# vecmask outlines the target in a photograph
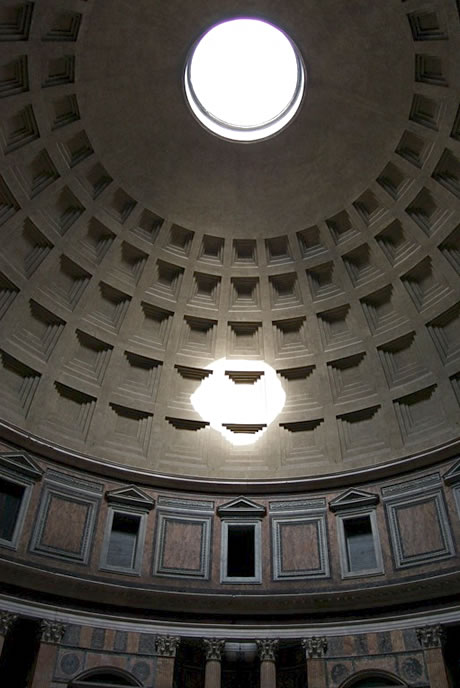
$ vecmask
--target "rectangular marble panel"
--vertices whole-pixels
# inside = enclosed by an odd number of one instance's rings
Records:
[[[63,560],[70,560],[80,563],[88,563],[93,535],[100,498],[98,494],[93,494],[50,482],[46,482],[43,488],[34,530],[31,539],[30,550],[35,553]]]
[[[428,563],[453,556],[455,552],[443,494],[441,489],[417,496],[405,497],[389,500],[386,505],[395,562],[398,568]]]
[[[165,513],[159,512],[155,537],[154,575],[205,579],[209,577],[210,549],[210,540],[212,516],[186,516],[182,513]]]
[[[326,521],[324,515],[313,515],[309,516],[284,517],[272,517],[272,536],[273,570],[275,580],[286,579],[311,578],[327,577],[329,573],[328,550],[327,544]]]
[[[410,505],[406,507],[397,508],[396,515],[404,557],[414,557],[429,552],[436,552],[444,550],[444,543],[435,503],[432,499],[415,505]],[[429,528],[425,527],[430,524]]]
[[[58,549],[74,554],[78,554],[82,548],[82,540],[84,536],[86,522],[90,505],[79,503],[69,499],[56,496],[51,496],[48,507],[47,515],[42,534],[41,541],[41,546]],[[72,525],[71,529],[68,524]]]
[[[317,534],[317,523],[298,523],[296,524],[284,524],[280,525],[281,556],[281,566],[283,571],[316,570],[320,565],[320,561]],[[308,543],[307,547],[304,545]]]

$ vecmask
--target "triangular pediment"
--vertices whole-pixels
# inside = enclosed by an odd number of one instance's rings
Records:
[[[128,486],[120,488],[107,492],[105,496],[109,503],[116,503],[121,505],[138,507],[144,510],[152,510],[155,501],[139,488],[133,485],[128,485]]]
[[[357,489],[351,488],[329,502],[329,507],[333,512],[376,505],[379,501],[379,496],[375,494],[370,493]]]
[[[40,480],[42,477],[44,472],[41,468],[27,453],[21,452],[16,452],[12,453],[0,454],[0,466],[8,471],[23,475],[34,480]]]
[[[454,484],[460,482],[460,459],[444,474],[443,478],[446,484]]]
[[[266,514],[266,507],[256,503],[245,497],[241,496],[217,508],[217,513],[221,516],[254,516],[261,517]]]

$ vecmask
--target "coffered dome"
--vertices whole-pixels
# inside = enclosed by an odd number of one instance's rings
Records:
[[[187,55],[198,37],[219,21],[248,14],[247,3],[195,2],[44,0],[38,3],[11,0],[0,8],[0,234],[2,246],[0,266],[0,410],[7,436],[38,438],[43,445],[158,474],[239,480],[285,479],[337,473],[400,461],[458,439],[460,391],[460,101],[459,82],[460,26],[458,4],[451,0],[377,2],[325,0],[319,3],[259,1],[249,14],[278,26],[296,44],[308,75],[307,89],[297,115],[285,129],[267,140],[244,144],[214,136],[197,122],[186,102],[183,79]],[[262,385],[262,362],[274,370],[285,395],[284,406],[272,422],[223,418],[228,434],[223,436],[192,404],[192,396],[223,358],[227,385]],[[233,445],[232,434],[256,440]]]

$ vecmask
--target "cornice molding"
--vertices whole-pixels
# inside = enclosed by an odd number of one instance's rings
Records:
[[[35,565],[3,558],[0,566],[2,582],[33,592],[75,599],[86,604],[114,605],[123,589],[126,604],[134,614],[137,609],[151,608],[154,599],[157,612],[168,612],[172,614],[201,614],[208,608],[214,617],[224,619],[228,616],[244,619],[254,614],[268,614],[272,616],[287,614],[310,614],[337,613],[354,608],[356,612],[381,609],[383,614],[386,606],[417,604],[428,600],[442,602],[442,597],[460,595],[460,570],[413,580],[400,581],[371,586],[316,592],[273,592],[268,596],[248,593],[235,595],[234,590],[218,594],[193,590],[164,588],[152,584],[129,587],[129,602],[127,597],[126,581],[121,579],[110,583],[106,580],[79,577],[73,572],[41,569]]]
[[[449,485],[456,484],[460,482],[460,459],[443,475],[444,482]]]
[[[152,618],[148,620],[137,618],[131,615],[127,616],[103,613],[91,613],[66,607],[25,600],[12,596],[0,594],[0,613],[4,612],[18,616],[25,616],[68,624],[85,625],[95,628],[111,628],[118,631],[197,638],[213,638],[219,635],[220,639],[232,641],[238,638],[242,641],[253,641],[263,633],[264,637],[280,639],[297,639],[316,636],[347,636],[351,634],[360,634],[386,632],[394,630],[415,629],[430,626],[455,624],[460,622],[460,604],[438,609],[428,613],[422,612],[393,615],[373,615],[372,621],[356,619],[331,622],[289,623],[273,623],[273,619],[257,624],[243,622],[239,623],[234,619],[228,623],[199,623],[183,621],[179,622]]]
[[[240,496],[218,507],[217,512],[220,517],[236,517],[240,516],[245,517],[256,517],[261,518],[265,516],[266,512],[266,507],[255,502],[243,496]]]
[[[4,453],[0,453],[0,466],[10,472],[16,474],[26,477],[33,481],[40,481],[44,472],[34,459],[33,459],[25,451],[19,450]]]
[[[153,508],[155,503],[153,499],[148,496],[143,490],[134,485],[128,485],[123,487],[106,492],[105,497],[110,504],[114,504],[122,506],[132,506],[145,511],[149,511]]]
[[[347,486],[354,486],[368,482],[391,478],[409,471],[428,467],[459,455],[460,451],[460,439],[439,446],[417,454],[379,465],[333,474],[291,479],[247,480],[227,480],[216,477],[207,479],[160,474],[108,462],[73,451],[65,449],[42,438],[30,434],[4,421],[0,421],[0,438],[20,446],[27,451],[34,452],[44,457],[97,475],[115,479],[125,483],[136,483],[164,489],[173,489],[206,493],[215,493],[217,484],[220,494],[252,494],[308,492],[314,490],[324,490],[343,489]]]
[[[379,495],[370,493],[358,489],[352,488],[347,490],[329,502],[329,509],[333,512],[340,512],[355,509],[360,509],[377,505],[379,501]]]

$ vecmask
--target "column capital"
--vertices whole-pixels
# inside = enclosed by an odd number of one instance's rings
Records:
[[[225,644],[225,640],[216,638],[211,638],[209,639],[203,639],[206,655],[206,661],[221,661],[224,648]]]
[[[156,652],[158,656],[174,658],[176,654],[177,649],[180,643],[180,637],[176,636],[162,635],[158,635],[155,639]]]
[[[275,662],[275,654],[277,650],[279,641],[278,639],[257,639],[256,641],[258,653],[261,662],[268,661]]]
[[[326,637],[322,636],[314,636],[302,640],[302,646],[306,653],[307,658],[323,658],[327,651],[328,647],[328,642]]]
[[[6,636],[10,628],[15,621],[18,617],[18,615],[7,611],[0,611],[0,635]]]
[[[59,644],[63,637],[66,629],[66,625],[62,623],[53,621],[45,620],[41,620],[40,625],[40,638],[41,642],[52,644]]]
[[[419,642],[423,649],[439,648],[442,647],[445,637],[445,631],[439,623],[435,625],[428,625],[416,628],[416,635]]]

